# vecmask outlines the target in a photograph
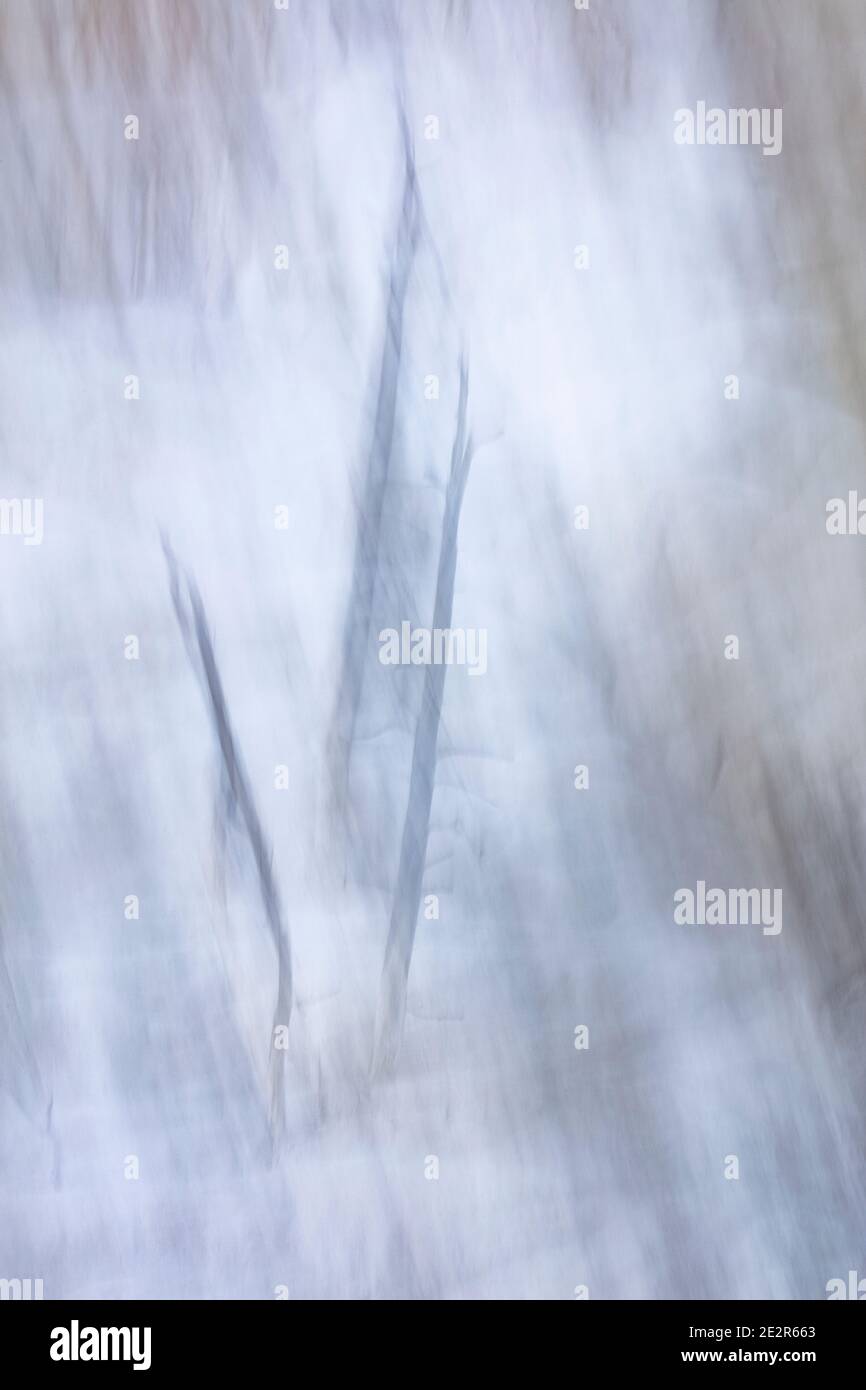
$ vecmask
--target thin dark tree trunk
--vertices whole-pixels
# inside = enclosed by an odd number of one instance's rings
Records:
[[[373,1074],[394,1066],[402,1039],[408,980],[420,904],[436,769],[438,737],[447,666],[430,662],[425,668],[422,700],[415,735],[407,806],[404,823],[396,886],[383,965],[373,1053]],[[466,431],[468,375],[465,363],[461,361],[457,422],[443,520],[434,607],[433,628],[449,628],[451,624],[460,514],[473,448]]]
[[[269,1044],[270,1122],[275,1146],[282,1136],[284,1121],[284,1060],[288,1052],[275,1047],[275,1029],[279,1026],[289,1027],[292,1007],[292,974],[290,940],[272,864],[272,851],[263,831],[251,788],[238,751],[200,594],[192,578],[181,570],[168,543],[164,539],[163,544],[169,572],[172,600],[190,660],[203,682],[220,750],[222,779],[221,802],[216,811],[221,845],[225,845],[228,823],[240,818],[254,859],[265,916],[277,956],[277,995]]]

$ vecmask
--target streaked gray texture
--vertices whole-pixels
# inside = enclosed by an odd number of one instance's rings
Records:
[[[866,538],[827,535],[825,502],[866,484],[862,331],[866,10],[858,0],[594,0],[586,13],[561,0],[261,0],[0,0],[3,114],[0,124],[0,436],[3,497],[44,499],[43,544],[0,534],[0,1277],[43,1277],[46,1297],[180,1297],[415,1298],[606,1298],[824,1298],[827,1280],[866,1270],[864,842]],[[784,109],[784,150],[676,146],[673,111],[696,103]],[[783,889],[784,931],[674,925],[673,892],[696,884]],[[377,634],[401,623],[487,629],[488,671],[380,664]],[[726,635],[739,636],[740,660],[724,660]]]

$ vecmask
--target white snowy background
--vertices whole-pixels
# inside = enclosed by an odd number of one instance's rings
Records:
[[[0,535],[0,1277],[43,1277],[45,1297],[298,1298],[574,1298],[824,1298],[827,1279],[866,1269],[866,946],[864,908],[866,539],[826,534],[825,502],[864,485],[864,7],[850,0],[560,0],[258,0],[0,0],[0,493],[44,500],[43,544]],[[443,555],[456,541],[452,625],[488,630],[488,673],[447,670],[441,709],[431,706],[427,671],[379,665],[377,632],[405,620],[432,626]],[[697,882],[783,888],[784,931],[674,925],[673,892]],[[783,152],[675,145],[673,111],[697,104],[784,109]],[[412,956],[405,994],[382,982],[389,931]],[[457,526],[448,484],[468,464]],[[590,767],[589,790],[574,789],[574,765]]]

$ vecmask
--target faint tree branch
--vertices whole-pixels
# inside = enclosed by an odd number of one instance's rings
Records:
[[[422,699],[415,735],[408,798],[392,912],[383,965],[372,1064],[374,1075],[396,1063],[402,1038],[408,980],[421,895],[435,777],[438,737],[447,666],[431,663],[425,666]],[[472,442],[466,431],[469,371],[461,358],[457,420],[443,519],[434,608],[433,628],[450,628],[452,614],[460,512],[473,451]]]
[[[163,548],[169,573],[171,596],[188,655],[204,686],[221,753],[222,801],[216,812],[223,847],[226,840],[226,821],[240,817],[255,863],[263,906],[278,962],[277,995],[269,1047],[270,1121],[274,1144],[281,1140],[284,1123],[284,1062],[286,1051],[274,1047],[274,1028],[289,1025],[292,1007],[292,974],[289,932],[285,921],[272,863],[272,851],[265,838],[250,785],[237,748],[200,594],[192,578],[181,570],[167,539],[163,536]]]
[[[358,522],[350,600],[346,620],[338,701],[330,741],[334,807],[343,812],[347,801],[349,765],[362,690],[379,559],[383,510],[391,464],[396,416],[398,384],[403,350],[404,314],[409,277],[417,246],[419,212],[414,154],[404,110],[400,112],[404,163],[404,182],[388,296],[372,438],[362,492],[357,504]]]

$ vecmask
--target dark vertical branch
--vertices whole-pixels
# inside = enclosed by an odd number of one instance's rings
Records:
[[[342,811],[347,797],[349,763],[363,684],[380,551],[383,508],[391,464],[395,426],[399,375],[403,350],[404,314],[408,283],[417,245],[419,214],[414,157],[405,114],[400,112],[405,167],[403,193],[390,279],[372,439],[362,491],[357,503],[358,519],[350,599],[345,629],[343,659],[337,707],[331,737],[331,761],[333,777],[333,798],[337,809]]]
[[[167,540],[163,537],[163,547],[169,572],[172,600],[190,660],[203,681],[220,749],[222,780],[221,803],[216,809],[221,841],[225,845],[226,822],[240,816],[255,863],[266,920],[277,955],[278,966],[277,989],[273,1026],[289,1026],[292,1004],[292,975],[290,943],[272,863],[272,852],[266,841],[250,786],[238,752],[201,598],[194,581],[180,569]],[[281,1135],[283,1122],[284,1091],[283,1062],[286,1052],[275,1048],[273,1028],[270,1040],[270,1119],[275,1140]]]
[[[408,799],[403,831],[396,887],[382,971],[373,1058],[374,1074],[393,1065],[399,1052],[405,1014],[407,986],[421,895],[435,777],[439,727],[447,666],[430,662],[425,668],[422,701],[415,733]],[[434,605],[433,628],[450,628],[452,612],[460,513],[473,447],[466,431],[468,371],[461,359],[457,423],[446,494]]]

